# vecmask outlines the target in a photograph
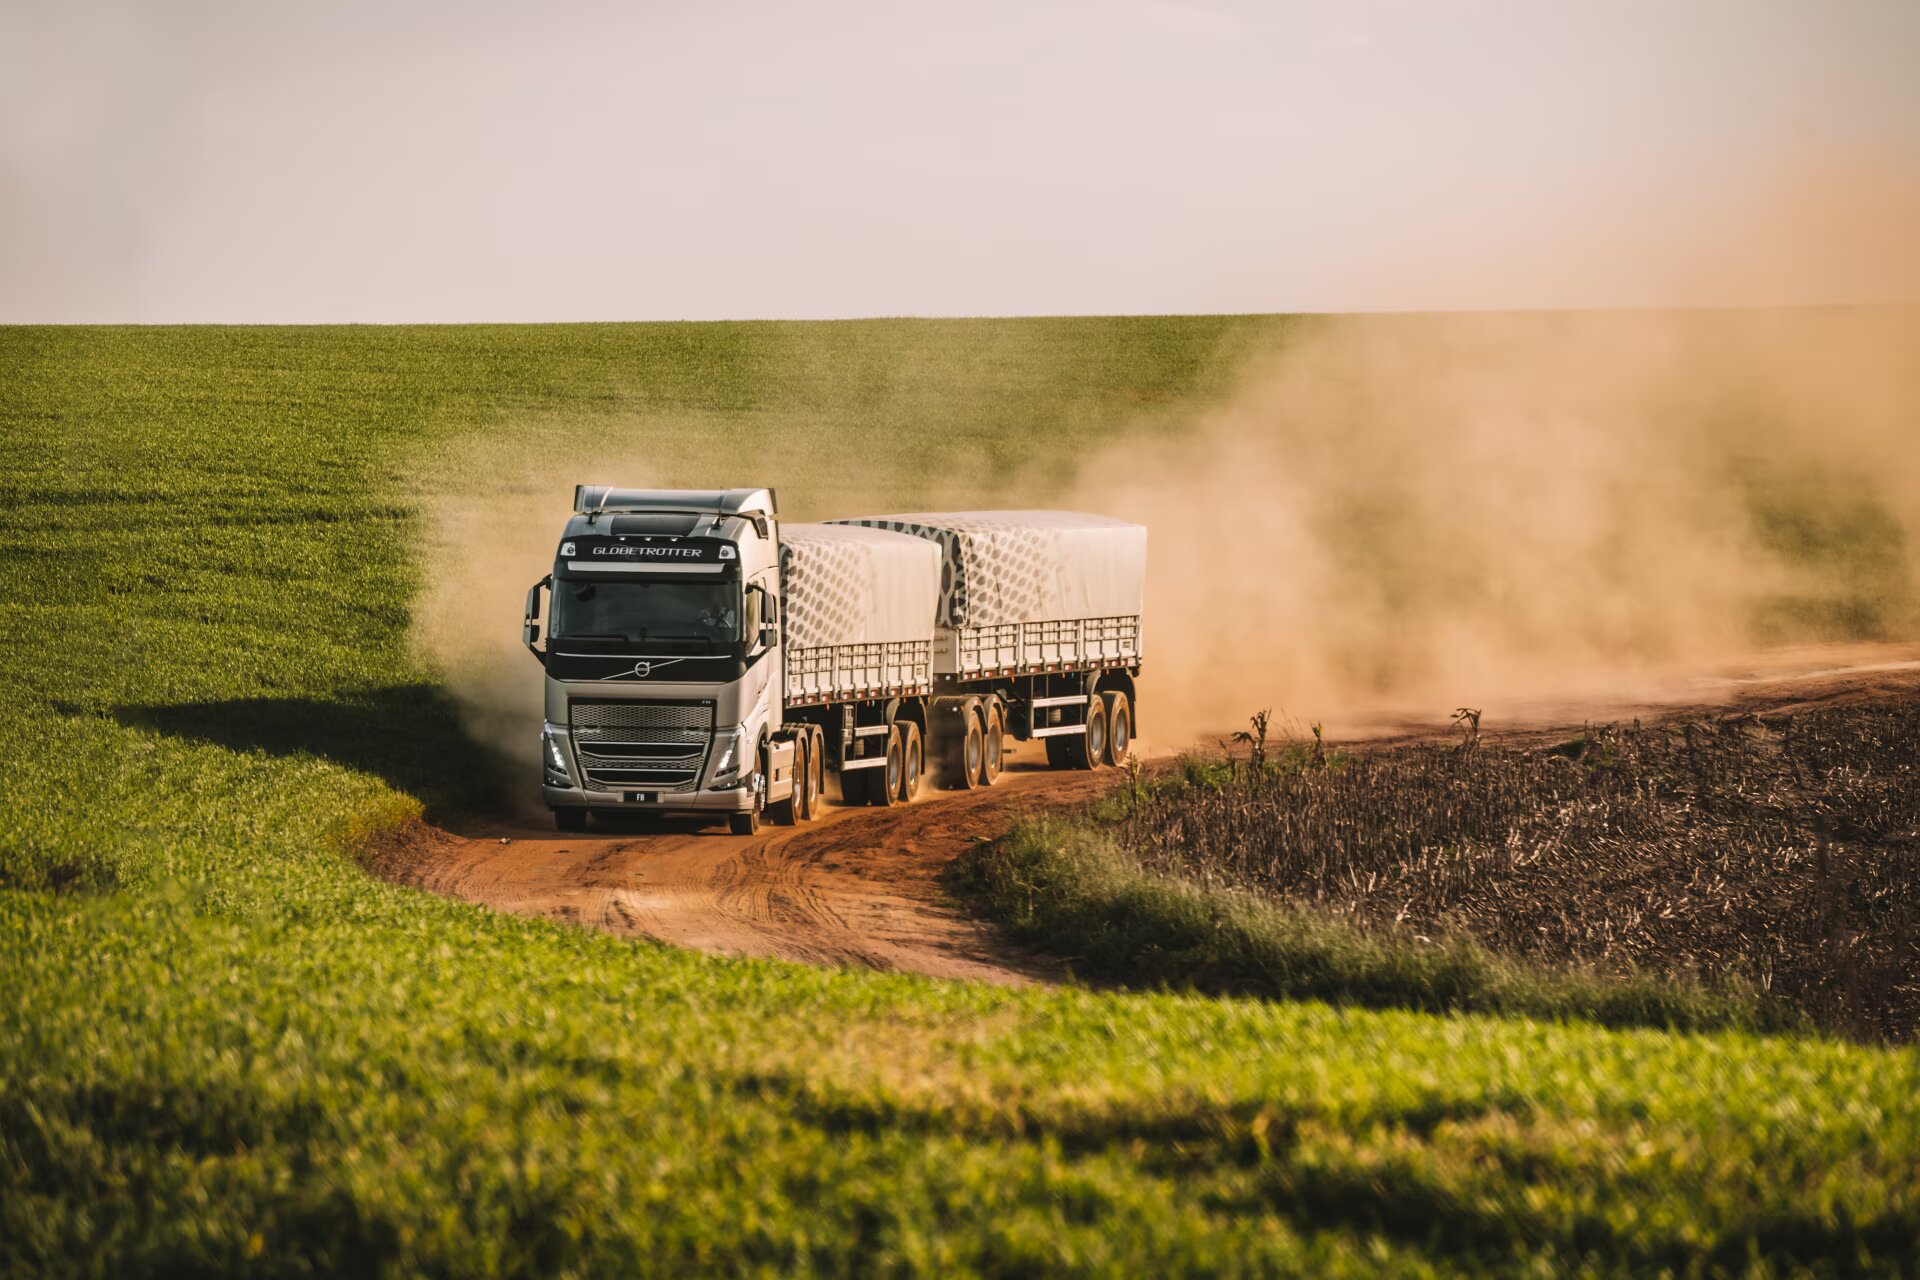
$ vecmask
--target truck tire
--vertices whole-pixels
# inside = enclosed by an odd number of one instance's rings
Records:
[[[903,723],[903,738],[902,768],[899,797],[902,802],[909,802],[917,798],[922,786],[925,764],[924,740],[919,725],[911,720]]]
[[[737,835],[755,835],[760,828],[769,776],[767,770],[767,755],[764,739],[757,753],[758,766],[751,807],[748,811],[728,814],[729,830]]]
[[[1004,721],[1001,706],[997,698],[989,698],[983,709],[983,746],[980,769],[978,774],[981,785],[991,786],[1002,771],[1004,763]]]
[[[796,758],[793,807],[796,822],[806,822],[814,816],[814,746],[811,734],[803,732],[797,736],[795,744]]]
[[[1106,703],[1096,694],[1087,705],[1085,733],[1063,737],[1067,767],[1080,770],[1100,769],[1106,763],[1107,741]]]
[[[588,811],[583,808],[569,806],[567,807],[555,807],[552,811],[556,828],[558,831],[573,833],[586,831],[588,823]]]
[[[977,715],[978,698],[938,698],[932,705],[928,749],[932,752],[936,785],[947,790],[969,789],[976,785],[977,765],[970,769],[968,761],[978,759],[979,747],[972,739],[979,723]]]
[[[896,723],[888,728],[884,767],[870,771],[877,776],[868,783],[868,803],[876,807],[891,807],[900,801],[904,765],[904,743],[900,724]]]
[[[1099,695],[1105,703],[1107,726],[1106,763],[1116,766],[1123,766],[1132,750],[1132,711],[1129,697],[1122,691],[1112,691]]]
[[[810,818],[821,818],[825,802],[825,769],[824,764],[826,753],[824,733],[816,727],[810,733]]]

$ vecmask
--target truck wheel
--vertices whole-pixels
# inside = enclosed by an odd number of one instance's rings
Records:
[[[763,744],[758,754],[758,769],[755,780],[751,809],[745,812],[728,814],[729,830],[736,835],[755,835],[760,829],[763,810],[767,808],[765,799],[768,785],[767,757]]]
[[[802,733],[795,739],[795,766],[793,800],[792,804],[796,822],[805,822],[813,817],[812,793],[813,779],[813,745],[810,733]]]
[[[1083,770],[1098,769],[1104,765],[1107,749],[1107,723],[1105,702],[1096,695],[1087,705],[1085,734],[1066,736],[1068,767]]]
[[[971,791],[979,786],[979,763],[987,751],[987,735],[979,722],[979,707],[971,698],[960,710],[960,729],[947,749],[947,763],[945,785],[954,791]]]
[[[820,817],[825,793],[825,779],[824,762],[825,752],[824,735],[816,728],[809,736],[809,819]]]
[[[884,769],[872,770],[878,777],[869,783],[868,804],[878,807],[887,807],[898,803],[901,797],[904,768],[904,743],[900,725],[896,723],[888,729]]]
[[[909,802],[918,797],[922,784],[925,760],[923,739],[919,724],[909,721],[904,723],[902,770],[899,799],[903,802]]]
[[[582,832],[587,829],[588,813],[584,808],[570,807],[556,807],[552,811],[556,827],[561,832]]]
[[[1002,710],[997,699],[990,699],[984,708],[983,746],[979,778],[982,785],[992,785],[1002,771],[1004,760],[1004,723]]]
[[[1113,691],[1100,695],[1105,703],[1107,723],[1107,741],[1106,762],[1116,766],[1124,765],[1131,751],[1132,735],[1132,715],[1130,701],[1126,693],[1121,691]]]
[[[930,736],[935,759],[936,784],[943,789],[969,789],[976,784],[979,757],[977,699],[969,697],[962,699],[939,699],[933,704]]]

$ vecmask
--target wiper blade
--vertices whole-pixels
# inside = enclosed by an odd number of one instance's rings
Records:
[[[710,652],[715,651],[715,643],[711,636],[698,634],[651,634],[648,639],[655,641],[696,641],[704,643]]]
[[[556,634],[553,638],[557,640],[579,640],[627,642],[632,638],[622,633],[579,633],[575,632]]]

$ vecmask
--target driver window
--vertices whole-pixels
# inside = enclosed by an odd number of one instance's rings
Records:
[[[756,586],[749,586],[745,592],[744,607],[744,637],[750,649],[759,647],[759,633],[763,617],[763,603],[765,599],[763,590]]]

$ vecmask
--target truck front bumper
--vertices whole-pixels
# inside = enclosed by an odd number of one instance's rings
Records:
[[[661,813],[674,812],[747,812],[753,809],[756,790],[750,780],[747,785],[717,789],[704,789],[678,792],[610,791],[544,785],[542,789],[543,800],[549,808],[581,808],[597,810]],[[636,795],[647,795],[649,799],[632,799]]]

